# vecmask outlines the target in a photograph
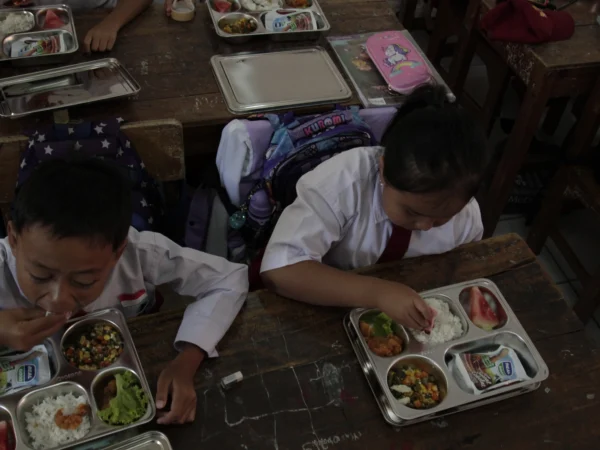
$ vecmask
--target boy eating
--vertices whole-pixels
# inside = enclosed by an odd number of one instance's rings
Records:
[[[224,259],[179,246],[160,234],[149,232],[138,232],[130,227],[132,211],[129,181],[114,167],[97,159],[74,161],[54,160],[40,164],[21,188],[14,202],[12,220],[8,223],[7,238],[0,241],[0,345],[19,350],[27,350],[61,329],[70,316],[112,307],[120,308],[128,318],[155,308],[154,286],[166,284],[179,294],[196,297],[196,301],[187,308],[175,342],[179,354],[162,372],[158,381],[156,404],[159,411],[165,407],[169,395],[173,398],[170,411],[160,411],[158,424],[191,422],[195,419],[196,397],[193,381],[195,372],[205,358],[217,356],[215,348],[229,327],[242,306],[248,291],[247,268]]]

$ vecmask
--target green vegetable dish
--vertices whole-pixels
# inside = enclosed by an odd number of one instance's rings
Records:
[[[100,387],[100,392],[98,392],[96,397],[100,406],[98,417],[105,422],[111,425],[127,425],[136,422],[146,413],[148,405],[148,399],[138,379],[133,373],[126,371],[107,378],[107,382]]]
[[[388,377],[388,385],[395,398],[403,405],[416,409],[427,409],[438,405],[442,399],[438,382],[435,377],[426,371],[410,365],[403,365],[390,370]]]
[[[373,316],[361,318],[359,325],[361,333],[365,339],[370,350],[378,356],[385,357],[396,356],[402,352],[404,344],[401,338],[394,333],[392,319],[383,312]]]

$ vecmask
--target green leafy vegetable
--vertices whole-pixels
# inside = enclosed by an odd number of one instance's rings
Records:
[[[384,313],[380,313],[373,318],[372,327],[374,336],[381,337],[386,337],[390,336],[394,333],[392,329],[393,322],[391,318]]]
[[[148,404],[148,400],[137,378],[130,372],[115,374],[117,390],[116,396],[110,400],[108,407],[99,411],[98,416],[107,423],[114,425],[124,425],[132,423],[138,420],[145,414]]]

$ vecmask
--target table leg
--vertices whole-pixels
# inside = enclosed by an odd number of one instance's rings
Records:
[[[450,23],[452,19],[450,15],[450,7],[449,2],[452,0],[441,0],[438,7],[433,32],[430,37],[426,53],[428,58],[437,69],[443,56],[443,50],[446,44],[447,39],[452,35],[452,27]]]
[[[549,235],[552,228],[555,227],[563,205],[563,196],[568,183],[569,168],[566,166],[562,166],[553,179],[544,197],[541,207],[534,220],[527,238],[527,244],[536,255],[540,253]]]
[[[542,126],[542,130],[548,135],[552,136],[558,127],[564,113],[568,105],[570,98],[565,96],[564,98],[560,98],[554,99],[550,102],[547,113]]]
[[[597,272],[584,286],[583,292],[579,301],[574,306],[574,311],[581,321],[585,323],[591,319],[597,307],[600,306],[600,272]]]
[[[480,38],[481,55],[485,55],[484,60],[486,63],[486,70],[488,75],[489,87],[483,104],[480,113],[481,121],[485,128],[486,134],[489,136],[500,111],[504,94],[510,78],[511,72],[509,67],[489,45],[486,41]]]
[[[549,98],[555,81],[554,77],[549,77],[541,75],[531,82],[528,88],[512,131],[503,151],[501,158],[494,172],[494,176],[484,197],[484,201],[482,205],[482,217],[484,228],[484,237],[491,237],[502,212],[507,202],[514,185],[514,180],[526,157],[530,144],[539,124]]]
[[[398,18],[405,28],[409,31],[413,29],[415,20],[415,16],[416,8],[418,0],[405,0]]]
[[[479,17],[480,5],[481,0],[470,0],[462,24],[459,28],[457,45],[450,69],[449,80],[449,86],[457,98],[460,98],[469,69],[476,49],[478,28],[477,22]]]
[[[576,124],[571,138],[568,142],[566,155],[569,160],[585,155],[590,152],[593,141],[600,125],[600,78],[598,78],[585,104]]]

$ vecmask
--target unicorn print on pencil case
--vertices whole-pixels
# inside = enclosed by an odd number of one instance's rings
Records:
[[[410,50],[397,44],[391,44],[383,48],[386,57],[383,61],[386,66],[391,67],[390,76],[395,76],[401,74],[406,67],[411,69],[421,65],[420,61],[410,61],[407,56],[410,52]]]

